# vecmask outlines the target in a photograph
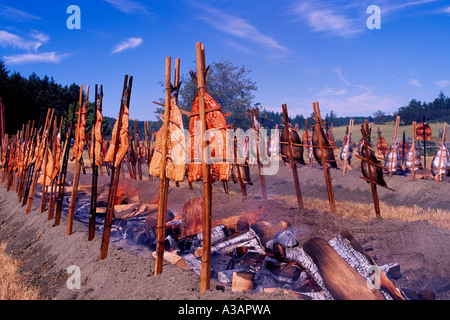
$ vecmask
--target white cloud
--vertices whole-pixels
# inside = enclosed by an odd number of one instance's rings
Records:
[[[115,45],[113,50],[112,53],[113,54],[119,53],[123,51],[128,49],[133,48],[140,46],[143,42],[143,39],[141,38],[128,38],[120,43]]]
[[[44,52],[42,53],[31,53],[15,55],[7,56],[2,57],[6,64],[17,64],[34,63],[38,62],[39,63],[60,63],[68,54],[58,54],[54,52]]]
[[[12,21],[25,21],[40,20],[41,18],[39,17],[25,12],[14,8],[2,5],[0,5],[0,16],[4,19]]]
[[[192,0],[191,5],[204,11],[198,18],[202,20],[212,27],[227,34],[240,38],[251,41],[267,48],[277,50],[275,51],[285,53],[288,49],[279,43],[274,38],[264,34],[255,27],[240,17],[228,14],[214,8],[206,6],[202,3],[201,5]]]
[[[347,38],[361,34],[367,29],[366,22],[369,16],[366,11],[370,4],[375,4],[380,7],[382,24],[389,20],[402,18],[406,15],[410,14],[410,10],[415,10],[414,14],[418,14],[416,8],[420,8],[421,14],[429,14],[426,6],[439,0],[417,0],[413,1],[395,0],[378,0],[373,3],[366,1],[350,1],[338,0],[334,1],[324,0],[312,0],[310,1],[297,1],[291,8],[291,13],[298,17],[298,20],[305,21],[314,32],[324,32],[329,34]]]
[[[418,79],[412,78],[409,79],[409,84],[410,84],[417,87],[422,87],[422,86],[421,82]]]
[[[136,1],[130,0],[102,0],[108,3],[118,10],[125,13],[130,14],[134,14],[148,17],[150,18],[154,16],[154,15],[146,5],[142,3]]]
[[[9,31],[0,30],[0,45],[4,47],[11,47],[24,50],[32,51],[37,51],[39,47],[49,41],[49,36],[39,31],[33,30],[30,34],[28,40],[18,35],[8,32]]]
[[[437,81],[436,83],[439,87],[443,88],[447,88],[445,87],[450,86],[450,80],[440,80],[442,81]]]
[[[293,13],[302,19],[306,18],[307,23],[308,23],[314,32],[328,32],[343,37],[349,37],[361,33],[365,27],[365,23],[360,23],[364,21],[362,15],[353,17],[347,12],[348,6],[341,4],[335,4],[335,2],[315,1],[301,2],[296,4],[293,10]]]
[[[320,105],[323,106],[324,110],[332,110],[340,116],[357,115],[370,115],[379,110],[388,111],[394,109],[398,104],[398,98],[393,96],[376,94],[373,89],[362,84],[357,84],[353,83],[344,77],[342,69],[338,68],[333,68],[331,71],[345,84],[346,88],[344,89],[334,89],[328,86],[324,89],[317,92],[314,98],[314,101],[319,101]]]
[[[450,6],[444,9],[443,10],[444,13],[446,13],[450,14]]]

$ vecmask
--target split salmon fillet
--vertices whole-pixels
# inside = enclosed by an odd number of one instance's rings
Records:
[[[170,103],[170,109],[169,132],[167,143],[168,153],[167,152],[166,174],[165,172],[166,178],[179,182],[183,181],[185,176],[186,143],[181,113],[173,97]],[[149,169],[149,174],[160,178],[161,169],[162,153],[163,144],[164,126],[163,126],[157,131],[155,142],[155,151],[152,157]]]
[[[221,110],[206,113],[206,120],[209,137],[207,137],[208,141],[209,150],[208,154],[215,159],[210,166],[211,180],[228,181],[230,177],[232,169],[232,165],[226,161],[231,158],[230,140],[227,131],[227,124],[224,116]],[[201,126],[200,115],[191,117],[189,130],[190,136],[189,140],[190,158],[188,180],[190,182],[195,181],[199,181],[203,179],[202,168],[202,145]],[[204,95],[205,101],[205,110],[211,109],[220,106],[206,91]],[[199,98],[198,91],[193,103],[192,113],[199,111]],[[219,158],[225,159],[221,162]]]

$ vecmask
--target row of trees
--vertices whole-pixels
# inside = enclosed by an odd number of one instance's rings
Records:
[[[399,108],[396,114],[400,116],[403,123],[407,125],[411,124],[413,121],[422,122],[424,116],[427,122],[450,122],[450,98],[445,96],[443,92],[441,91],[437,98],[433,101],[428,103],[418,101],[414,99],[406,106]]]
[[[75,84],[68,86],[62,86],[56,83],[53,78],[45,77],[41,79],[34,73],[27,78],[22,77],[19,73],[14,73],[10,75],[3,62],[0,59],[0,95],[5,106],[5,116],[6,120],[5,129],[6,133],[12,134],[21,128],[22,124],[28,122],[28,120],[35,120],[38,124],[41,115],[45,115],[48,108],[55,108],[55,115],[62,116],[67,115],[69,105],[78,101],[79,91],[79,86]]]

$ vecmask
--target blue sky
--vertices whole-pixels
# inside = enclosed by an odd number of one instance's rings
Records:
[[[75,1],[4,1],[0,0],[0,57],[11,72],[18,72],[27,78],[33,71],[40,77],[47,75],[64,85],[74,83],[88,85],[103,84],[105,93],[103,107],[104,115],[116,117],[125,73],[134,77],[129,117],[141,120],[154,120],[155,105],[151,102],[165,96],[159,84],[164,78],[166,56],[180,59],[182,75],[195,68],[195,42],[205,43],[207,63],[228,59],[238,66],[245,66],[258,87],[254,103],[259,102],[268,109],[281,112],[281,105],[286,102],[290,115],[301,114],[307,116],[313,112],[312,102],[319,101],[323,115],[332,109],[339,116],[371,115],[378,110],[391,113],[414,98],[423,101],[432,101],[441,92],[450,96],[450,0],[372,1],[219,0],[213,1],[189,0],[173,1],[107,0]],[[70,5],[80,6],[81,29],[68,29],[66,22],[70,15],[66,12]],[[370,4],[380,7],[380,29],[368,29],[366,22],[372,14],[366,12]]]

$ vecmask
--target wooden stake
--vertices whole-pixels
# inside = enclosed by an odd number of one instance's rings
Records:
[[[121,102],[119,114],[117,121],[116,142],[115,140],[112,165],[111,170],[111,175],[110,190],[109,192],[105,219],[99,258],[99,260],[105,259],[107,256],[110,238],[111,230],[114,218],[114,209],[116,198],[116,192],[120,177],[121,161],[116,168],[116,157],[119,146],[120,136],[122,124],[122,118],[124,113],[125,107],[129,108],[133,78],[132,76],[125,75]]]
[[[161,160],[159,188],[158,209],[157,221],[156,238],[156,257],[154,273],[155,276],[161,274],[163,269],[163,262],[165,233],[167,192],[169,184],[166,175],[167,156],[168,150],[167,144],[169,132],[170,112],[171,70],[171,57],[166,57],[166,68],[165,79],[166,95],[163,128],[163,135],[161,155]]]
[[[376,184],[374,180],[372,169],[372,162],[370,161],[369,154],[369,148],[368,135],[369,129],[367,121],[365,125],[361,125],[361,131],[364,141],[365,148],[366,152],[366,158],[365,160],[367,164],[368,171],[371,188],[376,216],[377,217],[381,218],[381,216],[378,196],[376,186]]]
[[[447,162],[447,158],[446,153],[444,148],[445,138],[446,140],[447,123],[444,124],[444,129],[442,137],[439,159],[438,164],[438,170],[436,175],[435,178],[436,183],[438,183],[441,179],[441,167],[443,158],[445,158],[446,163]],[[447,164],[443,167],[447,168]]]
[[[25,214],[28,214],[31,210],[32,203],[34,198],[38,176],[39,168],[35,167],[31,184],[30,190],[28,196]],[[45,147],[45,142],[47,138],[47,132],[49,123],[51,123],[53,117],[54,111],[54,109],[48,109],[46,119],[39,146],[39,153],[37,154],[41,154],[40,153],[41,148]]]
[[[75,131],[74,127],[75,119],[76,107],[75,105],[71,117],[70,126],[70,130],[67,126],[68,122],[66,122],[65,136],[65,140],[63,150],[61,169],[60,171],[59,178],[58,194],[57,198],[55,218],[54,225],[52,226],[59,226],[61,217],[62,205],[64,197],[65,191],[65,186],[69,156],[71,140],[74,135]],[[67,117],[69,116],[70,106],[69,107]]]
[[[394,153],[396,149],[397,155],[398,156],[400,155],[398,155],[397,140],[398,130],[400,122],[400,116],[397,116],[396,119],[395,127],[393,144],[391,149]],[[398,160],[391,159],[390,165],[389,168],[389,178],[392,177],[393,171],[393,162]]]
[[[290,128],[289,123],[288,113],[286,104],[282,105],[283,116],[285,127],[288,131],[288,146],[290,162],[291,167],[293,175],[294,183],[295,188],[296,192],[298,207],[299,209],[303,209],[303,203],[298,174],[296,165],[293,158],[293,154],[291,136],[289,132]]]
[[[201,285],[200,292],[202,293],[210,289],[211,261],[211,231],[212,209],[212,194],[210,178],[210,165],[205,160],[202,153],[202,163],[203,185],[203,202],[202,225],[202,251],[201,274]],[[206,116],[206,108],[204,94],[206,90],[205,75],[205,58],[204,45],[197,41],[196,46],[197,74],[197,80],[199,95],[199,113],[201,124],[202,137],[204,137],[207,129]],[[207,141],[202,138],[202,151],[207,148]]]
[[[259,174],[261,186],[262,196],[265,199],[267,199],[267,193],[264,174],[263,176],[262,171],[262,165],[260,161],[260,154],[259,143],[260,139],[259,134],[259,130],[256,125],[255,122],[255,118],[257,121],[258,115],[257,109],[252,109],[254,110],[250,110],[250,115],[253,129],[255,130],[257,134],[256,141],[256,150],[257,154],[256,158],[258,167]]]
[[[424,158],[424,173],[426,170],[426,161],[427,153],[426,148],[427,150],[426,143],[426,137],[425,116],[423,116],[423,142]]]
[[[54,215],[54,209],[56,193],[57,178],[58,174],[57,174],[55,178],[51,181],[51,186],[49,204],[47,220],[48,221],[52,220]],[[57,141],[56,136],[57,135],[55,135],[52,148],[53,160],[55,166],[57,165],[56,162],[57,156],[56,152],[57,148],[57,143],[60,143],[60,141]],[[61,136],[64,117],[62,116],[61,115],[60,125],[58,129],[58,134]],[[61,166],[60,165],[59,170],[61,170]]]
[[[235,134],[234,139],[234,164],[237,170],[239,183],[240,184],[241,192],[243,196],[247,196],[247,194],[246,185],[243,183],[241,174],[240,169],[240,165],[238,164],[237,157],[237,137]],[[234,125],[232,125],[233,132],[235,132],[234,129]]]
[[[89,222],[88,241],[94,240],[95,234],[96,213],[97,205],[97,196],[98,174],[98,167],[96,163],[95,151],[96,147],[95,125],[98,121],[97,116],[97,111],[101,113],[102,111],[103,85],[100,86],[100,93],[98,90],[98,86],[96,83],[95,88],[95,104],[94,113],[95,111],[94,120],[94,125],[92,129],[93,134],[92,137],[92,171],[93,171],[92,175],[91,198],[90,209]]]
[[[77,154],[75,161],[75,171],[72,189],[70,204],[69,208],[66,235],[71,235],[72,233],[74,213],[76,205],[77,194],[81,169],[82,155],[80,156]],[[83,107],[83,104],[88,101],[89,91],[89,86],[87,86],[85,99],[82,98],[82,92],[80,87],[80,105],[78,113],[78,122],[76,135],[77,134],[79,138],[74,140],[80,143],[80,136],[82,128],[81,127],[81,119]],[[73,147],[76,148],[75,144]],[[80,157],[80,159],[77,158]]]
[[[412,180],[415,180],[415,156],[416,150],[415,146],[416,136],[416,121],[413,121],[412,126],[413,133],[412,134],[412,157],[411,161],[412,175]]]
[[[345,153],[344,162],[343,175],[345,175],[347,169],[348,163],[348,157],[349,149],[351,141],[351,136],[353,128],[354,120],[355,119],[350,119],[349,128],[348,126],[347,140],[346,147],[347,152]]]
[[[316,124],[314,130],[316,130],[319,142],[319,147],[321,151],[321,158],[322,158],[321,162],[323,167],[328,196],[330,206],[330,210],[332,213],[336,213],[336,209],[335,205],[334,194],[328,165],[325,159],[324,147],[323,146],[322,136],[320,130],[322,124],[319,106],[319,102],[314,102],[313,105]]]

